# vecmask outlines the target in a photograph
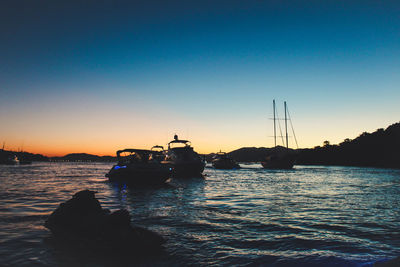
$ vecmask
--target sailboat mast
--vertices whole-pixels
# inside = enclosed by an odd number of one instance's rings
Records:
[[[273,100],[273,114],[274,130],[274,143],[275,147],[277,146],[276,141],[276,111],[275,104],[275,100]]]
[[[288,149],[288,138],[287,123],[287,105],[285,100],[284,102],[285,118],[285,124],[286,140],[286,146]]]

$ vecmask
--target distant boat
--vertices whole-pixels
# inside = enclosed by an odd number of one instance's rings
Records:
[[[20,159],[19,164],[24,165],[32,164],[32,161],[25,159]]]
[[[14,165],[19,164],[19,160],[17,156],[11,151],[6,151],[5,148],[5,142],[3,142],[3,146],[0,150],[0,164],[10,165]]]
[[[17,156],[15,155],[11,156],[9,156],[2,159],[0,161],[1,164],[12,165],[16,165],[20,163],[20,162]]]
[[[296,159],[296,155],[295,153],[290,151],[291,150],[282,150],[278,148],[281,148],[286,149],[283,147],[275,147],[274,150],[271,155],[267,156],[264,161],[261,162],[262,166],[267,169],[292,169],[295,163]]]
[[[190,141],[186,140],[180,140],[176,134],[174,140],[168,143],[168,149],[166,153],[165,161],[170,163],[173,167],[173,172],[174,176],[185,177],[201,176],[205,166],[205,161],[192,149]]]
[[[288,143],[287,118],[287,106],[286,101],[284,102],[285,118],[284,117],[285,123],[285,127],[286,147],[277,146],[276,135],[276,111],[275,100],[273,100],[273,111],[274,133],[274,138],[275,146],[271,154],[266,157],[264,161],[261,162],[262,166],[267,169],[292,169],[295,163],[296,159],[296,154],[293,150],[289,149]]]
[[[170,164],[162,162],[157,158],[159,152],[149,150],[131,149],[117,150],[117,155],[118,163],[112,167],[110,171],[106,175],[111,182],[119,182],[134,185],[152,185],[161,184],[171,177],[172,171],[172,167]]]
[[[32,164],[32,161],[28,160],[26,156],[24,156],[24,154],[26,155],[26,153],[22,151],[21,151],[19,155],[19,164],[24,165]]]
[[[235,160],[230,157],[224,152],[221,152],[221,151],[216,154],[215,155],[212,161],[212,164],[214,168],[219,169],[239,169],[240,167],[240,166]]]

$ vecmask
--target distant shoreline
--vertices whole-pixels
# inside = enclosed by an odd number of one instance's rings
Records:
[[[384,129],[379,129],[372,133],[365,132],[353,140],[346,139],[341,143],[337,145],[332,145],[326,140],[323,145],[312,148],[292,150],[298,154],[297,158],[296,165],[315,165],[338,166],[368,167],[389,168],[400,169],[400,160],[398,156],[400,149],[400,123],[395,123]],[[15,155],[19,158],[23,158],[27,160],[34,161],[67,162],[116,162],[116,156],[100,156],[84,153],[71,153],[64,156],[56,157],[49,157],[39,154],[34,154],[27,152],[17,152],[0,149],[0,159]],[[226,153],[231,157],[240,163],[261,162],[267,156],[272,153],[273,148],[257,147],[245,147]],[[203,155],[208,161],[215,154],[211,153]],[[287,149],[282,147],[279,149]]]

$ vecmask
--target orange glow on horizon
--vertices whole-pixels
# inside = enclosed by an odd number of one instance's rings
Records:
[[[274,147],[272,124],[261,114],[248,117],[222,116],[194,118],[178,112],[158,109],[149,109],[145,106],[132,109],[123,109],[111,110],[103,115],[97,115],[105,112],[101,102],[92,106],[90,112],[76,111],[71,106],[67,106],[64,111],[56,113],[39,110],[28,115],[16,109],[15,113],[19,115],[14,119],[6,116],[0,119],[1,125],[8,125],[0,137],[0,145],[5,142],[5,150],[22,151],[49,156],[62,156],[72,153],[85,153],[102,156],[114,156],[117,150],[128,148],[149,149],[155,145],[162,145],[167,149],[167,143],[172,140],[175,133],[182,139],[190,140],[195,151],[201,154],[207,154],[220,151],[229,152],[244,147]],[[372,132],[379,128],[385,128],[397,120],[389,117],[384,122],[381,117],[363,117],[355,123],[352,119],[345,120],[334,117],[330,118],[328,124],[326,118],[301,119],[304,115],[296,121],[296,134],[300,148],[310,148],[320,145],[327,139],[332,144],[338,144],[346,138],[354,139],[364,131]],[[296,148],[292,136],[289,140],[289,147]],[[278,145],[282,145],[280,139]]]

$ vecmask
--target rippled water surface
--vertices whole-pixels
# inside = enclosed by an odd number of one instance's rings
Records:
[[[205,168],[205,179],[199,178],[172,180],[165,186],[158,188],[129,188],[107,182],[104,176],[112,164],[92,163],[35,163],[29,166],[0,166],[0,265],[17,266],[81,266],[178,265],[210,265],[299,266],[370,266],[373,262],[386,260],[400,255],[400,171],[383,169],[315,166],[296,166],[294,170],[286,171],[263,170],[259,165],[243,165],[244,169],[224,171]],[[133,224],[144,226],[164,236],[167,241],[164,255],[138,262],[134,259],[122,260],[80,251],[53,242],[50,232],[43,226],[44,220],[60,203],[67,200],[76,192],[85,189],[98,190],[97,196],[103,207],[111,209],[126,208],[131,212]]]

